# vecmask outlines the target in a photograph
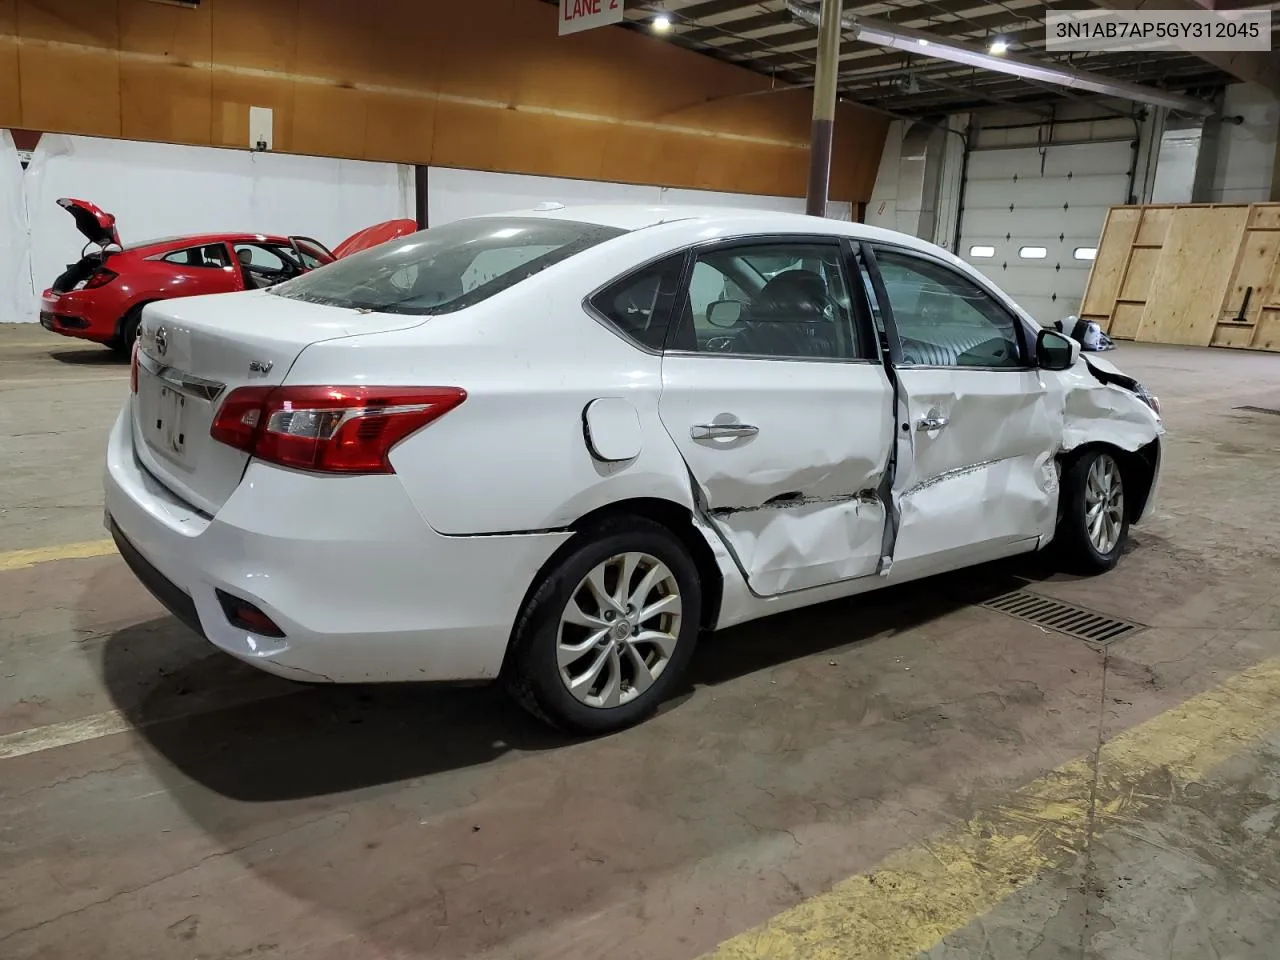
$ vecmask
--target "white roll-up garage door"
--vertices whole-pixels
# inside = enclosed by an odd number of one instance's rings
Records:
[[[1109,207],[1127,202],[1133,150],[1130,140],[1046,146],[975,150],[970,154],[966,182],[959,254],[993,280],[1044,325],[1079,311],[1101,230]]]

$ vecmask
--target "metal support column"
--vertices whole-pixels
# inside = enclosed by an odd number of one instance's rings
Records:
[[[822,0],[820,17],[811,132],[810,161],[806,211],[810,215],[825,216],[828,198],[836,101],[843,0]]]

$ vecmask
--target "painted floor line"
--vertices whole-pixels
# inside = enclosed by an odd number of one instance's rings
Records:
[[[964,927],[1049,870],[1067,868],[1080,861],[1090,829],[1091,792],[1095,785],[1092,757],[1077,759],[1027,784],[953,830],[893,854],[870,871],[848,879],[720,945],[703,960],[893,960],[913,958]],[[1280,658],[1266,661],[1105,742],[1099,754],[1093,817],[1096,829],[1115,819],[1128,819],[1169,797],[1170,781],[1194,782],[1280,725]]]
[[[0,761],[16,758],[141,729],[147,727],[293,695],[309,688],[303,685],[295,687],[281,687],[273,685],[260,690],[244,689],[236,691],[235,695],[221,700],[210,698],[203,704],[181,712],[168,713],[140,722],[130,719],[123,711],[111,710],[89,716],[0,735]]]
[[[92,541],[64,544],[35,548],[0,552],[0,572],[26,568],[39,564],[61,560],[94,558],[117,553],[114,543],[110,538]]]

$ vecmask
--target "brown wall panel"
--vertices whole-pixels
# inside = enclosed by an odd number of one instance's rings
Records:
[[[219,146],[246,147],[249,142],[249,106],[267,107],[273,109],[273,149],[283,152],[293,152],[291,137],[293,118],[294,84],[276,80],[213,71],[211,79],[212,95],[212,144]]]
[[[531,0],[207,0],[195,11],[138,0],[0,0],[0,123],[20,128],[238,147],[248,146],[248,107],[271,107],[275,150],[743,192],[800,195],[805,188],[810,101],[807,91],[771,92],[769,79],[632,31],[610,27],[559,38],[554,6]],[[888,120],[847,104],[839,108],[831,194],[834,200],[866,200],[872,187]]]
[[[389,161],[410,163],[417,162],[424,156],[432,156],[437,103],[434,98],[373,93],[366,94],[367,116],[365,136],[366,157]]]
[[[173,62],[133,62],[124,59],[120,64],[121,136],[131,140],[165,141],[201,145],[211,143],[212,79],[210,71]],[[157,96],[157,91],[164,91],[164,96]]]
[[[21,72],[21,122],[14,125],[41,131],[72,131],[96,136],[121,137],[120,73],[117,53],[113,50],[51,46],[37,42],[20,46],[18,59]]]

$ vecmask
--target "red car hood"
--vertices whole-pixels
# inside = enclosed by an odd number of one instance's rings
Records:
[[[116,227],[116,220],[115,216],[102,210],[94,204],[87,201],[70,198],[57,199],[57,204],[71,213],[80,232],[90,241],[104,247],[109,245],[122,246]]]
[[[391,240],[406,236],[418,230],[416,221],[409,219],[397,219],[375,224],[360,231],[343,241],[332,252],[336,260],[370,248]]]

